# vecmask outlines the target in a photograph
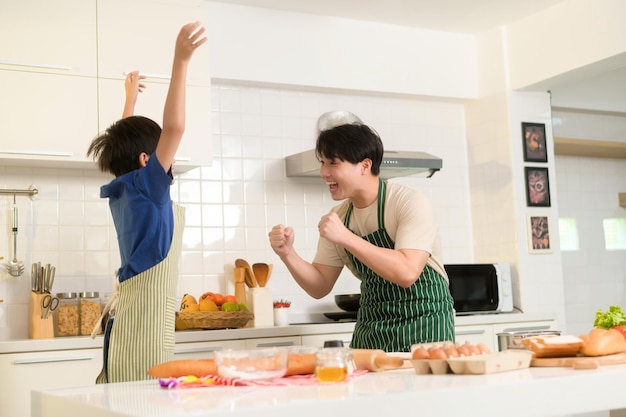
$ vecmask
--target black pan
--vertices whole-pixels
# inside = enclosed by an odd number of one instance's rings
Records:
[[[351,312],[358,311],[360,304],[360,294],[340,294],[335,296],[335,302],[338,307],[345,311]]]

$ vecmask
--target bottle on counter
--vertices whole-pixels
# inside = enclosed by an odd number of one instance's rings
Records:
[[[78,293],[74,292],[56,293],[56,295],[59,300],[59,304],[57,308],[53,313],[54,333],[54,337],[79,336],[79,314]]]
[[[81,292],[79,295],[79,302],[80,310],[79,314],[80,322],[80,335],[86,336],[90,336],[95,326],[96,326],[101,315],[101,306],[99,294],[98,292]],[[102,334],[101,328],[97,334]]]

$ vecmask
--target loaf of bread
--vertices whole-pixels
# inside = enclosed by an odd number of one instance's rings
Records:
[[[580,336],[583,342],[580,352],[586,356],[603,356],[626,351],[626,340],[622,334],[618,331],[613,329],[608,330],[597,328],[588,333]]]
[[[521,339],[521,343],[529,350],[533,352],[537,358],[565,357],[576,356],[580,350],[583,344],[583,339],[571,335],[555,336],[547,336],[534,336]]]

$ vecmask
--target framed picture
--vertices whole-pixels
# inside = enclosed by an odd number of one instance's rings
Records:
[[[547,162],[546,135],[545,124],[522,122],[522,135],[523,139],[524,161],[529,162]]]
[[[548,172],[548,168],[538,167],[525,167],[526,194],[527,206],[551,207],[550,197],[549,181]]]
[[[552,248],[549,224],[549,220],[547,215],[528,215],[527,218],[528,242],[530,253],[552,253]]]

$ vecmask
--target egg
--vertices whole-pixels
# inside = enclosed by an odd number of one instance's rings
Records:
[[[434,347],[430,349],[429,348],[430,359],[447,359],[448,357],[443,348],[439,347]]]
[[[412,353],[412,359],[430,359],[430,355],[428,351],[428,350],[423,347],[417,347]]]

